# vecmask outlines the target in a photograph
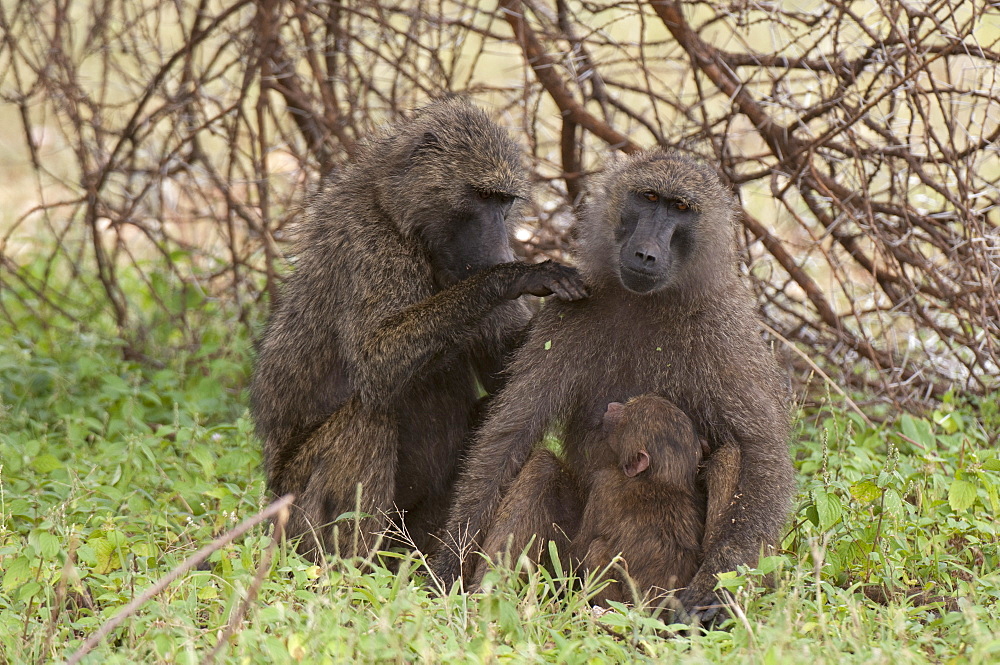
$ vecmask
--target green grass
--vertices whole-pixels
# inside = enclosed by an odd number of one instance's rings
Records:
[[[973,403],[954,397],[926,415],[889,414],[886,424],[873,428],[835,402],[799,416],[794,444],[800,491],[781,554],[721,582],[740,602],[747,618],[695,636],[665,637],[663,623],[643,612],[625,610],[594,617],[585,600],[593,585],[575,591],[564,574],[532,570],[525,580],[502,570],[489,574],[484,595],[438,594],[417,571],[418,560],[397,558],[395,571],[346,561],[315,566],[284,546],[279,548],[241,625],[219,656],[218,662],[626,662],[682,659],[686,662],[834,663],[993,662],[1000,659],[1000,587],[997,514],[1000,465],[995,448],[1000,419],[994,399]],[[122,359],[122,343],[110,336],[106,318],[92,302],[78,306],[87,319],[75,327],[49,316],[37,302],[33,315],[9,292],[0,294],[5,313],[0,331],[0,663],[64,661],[105,621],[198,549],[266,505],[259,453],[241,395],[250,362],[249,333],[234,322],[224,302],[199,301],[191,324],[202,327],[199,344],[182,346],[164,328],[159,369]],[[90,663],[203,662],[246,594],[270,540],[268,527],[260,526],[213,554],[204,569],[188,572],[132,615],[84,659]]]

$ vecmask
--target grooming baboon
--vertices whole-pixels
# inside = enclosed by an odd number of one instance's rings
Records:
[[[431,105],[406,122],[385,129],[369,141],[356,160],[327,181],[309,203],[298,237],[295,263],[261,337],[250,391],[252,416],[263,443],[268,488],[276,494],[295,492],[298,501],[288,524],[289,535],[312,533],[301,541],[303,552],[320,546],[333,551],[331,520],[355,510],[358,483],[362,492],[360,511],[366,515],[359,533],[350,533],[350,521],[340,526],[340,553],[352,553],[355,538],[364,552],[393,510],[406,511],[402,525],[418,547],[424,548],[444,519],[456,461],[475,417],[480,385],[495,391],[503,359],[521,337],[529,312],[517,298],[523,294],[581,298],[586,292],[573,269],[553,263],[529,265],[513,261],[508,230],[528,189],[516,144],[481,111],[461,99],[451,99]]]
[[[771,353],[760,338],[753,300],[736,271],[734,197],[711,168],[675,153],[653,150],[623,159],[594,180],[580,220],[578,264],[592,295],[587,301],[549,304],[535,318],[529,335],[509,368],[511,380],[493,402],[458,485],[448,527],[448,542],[433,565],[446,584],[460,575],[467,553],[456,546],[488,530],[504,494],[545,432],[556,425],[563,435],[569,468],[582,482],[585,495],[597,453],[603,446],[600,424],[608,403],[647,393],[660,394],[686,413],[715,450],[731,444],[739,449],[740,466],[735,489],[721,520],[723,528],[705,552],[699,570],[678,597],[688,611],[706,621],[719,611],[714,589],[717,573],[756,563],[762,547],[773,544],[788,513],[794,475],[787,447],[788,417],[784,386]]]
[[[607,600],[629,602],[648,593],[655,597],[685,586],[700,565],[706,513],[706,497],[697,479],[704,445],[689,418],[674,405],[659,396],[646,394],[634,397],[624,404],[611,402],[603,418],[608,451],[603,451],[604,462],[598,463],[589,482],[590,488],[579,529],[569,551],[584,573],[603,570],[619,555],[623,558],[612,575],[617,580],[606,587],[594,600],[605,606]]]

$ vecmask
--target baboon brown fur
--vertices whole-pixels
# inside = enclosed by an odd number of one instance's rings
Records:
[[[518,297],[525,294],[580,298],[586,293],[574,270],[554,263],[530,265],[514,261],[508,235],[529,189],[516,144],[480,110],[460,98],[436,102],[407,121],[386,128],[371,138],[355,160],[328,179],[309,202],[297,239],[294,264],[259,341],[250,391],[250,408],[263,448],[268,489],[277,495],[293,492],[298,497],[287,527],[290,536],[305,534],[300,549],[365,553],[388,522],[386,516],[403,510],[402,527],[418,548],[427,548],[444,520],[456,465],[476,415],[481,386],[491,393],[500,385],[503,360],[522,338],[530,314]],[[329,523],[357,508],[366,516],[352,533],[350,519],[340,524],[338,544]]]
[[[721,607],[714,591],[718,573],[757,563],[762,547],[773,546],[789,511],[794,482],[788,447],[789,415],[786,391],[775,360],[760,336],[754,302],[737,271],[735,198],[712,168],[679,154],[655,149],[613,163],[592,182],[578,224],[578,264],[592,295],[581,302],[554,302],[541,310],[510,367],[510,380],[494,401],[472,449],[456,491],[445,543],[434,562],[434,571],[447,585],[461,574],[469,552],[458,547],[487,533],[505,493],[546,431],[554,429],[563,436],[568,466],[587,496],[597,453],[604,446],[600,426],[607,404],[647,393],[660,394],[686,413],[715,450],[734,445],[739,451],[740,466],[734,490],[723,511],[721,530],[704,553],[699,570],[678,597],[689,614],[704,621],[713,621]]]
[[[570,540],[577,531],[583,508],[583,500],[576,482],[563,462],[551,450],[539,449],[534,451],[504,497],[488,532],[483,539],[482,552],[500,563],[507,556],[516,557],[524,553],[532,563],[552,566],[549,557],[549,543],[555,543],[558,552],[564,555],[569,552]],[[471,561],[470,579],[477,586],[489,567],[483,559]]]
[[[656,590],[671,590],[683,586],[696,571],[703,551],[710,548],[723,531],[723,515],[732,500],[739,474],[739,449],[734,445],[724,446],[712,453],[707,441],[696,434],[693,423],[674,404],[653,394],[629,399],[628,408],[616,402],[609,403],[602,425],[608,444],[605,458],[597,457],[589,498],[584,499],[576,479],[563,461],[547,449],[535,450],[505,495],[483,540],[482,551],[495,561],[510,564],[522,553],[533,563],[552,567],[548,545],[555,542],[564,564],[573,559],[578,569],[604,569],[618,553],[631,553],[638,564],[631,574],[636,594],[624,579],[596,598],[599,603],[608,599],[626,603],[645,593],[650,600],[660,595]],[[478,586],[489,567],[485,560],[471,561],[470,586]],[[631,453],[646,455],[648,467],[633,474],[634,466],[626,470],[624,461]],[[635,554],[649,551],[661,553],[660,557]],[[710,454],[700,470],[698,461]]]
[[[640,395],[623,404],[616,402],[609,403],[604,419],[607,445],[603,461],[595,467],[579,530],[571,544],[570,553],[584,574],[607,569],[620,554],[621,560],[609,574],[616,580],[604,588],[594,599],[604,606],[608,601],[629,602],[648,595],[652,599],[685,586],[696,572],[700,563],[706,516],[706,498],[698,479],[704,444],[689,418],[670,402],[656,395]]]

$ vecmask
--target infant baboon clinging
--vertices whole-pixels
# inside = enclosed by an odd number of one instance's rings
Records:
[[[570,551],[584,573],[603,570],[620,554],[623,559],[611,576],[617,580],[606,587],[594,600],[605,606],[607,600],[630,602],[649,593],[654,597],[685,586],[695,573],[700,563],[706,515],[706,498],[698,482],[699,465],[703,455],[703,443],[689,418],[670,402],[656,395],[640,395],[623,404],[616,402],[609,403],[604,419],[608,450],[604,462],[597,464],[589,483],[590,488],[578,533],[573,540]],[[636,587],[634,592],[626,575]]]
[[[385,129],[369,141],[355,161],[326,182],[308,204],[295,252],[296,261],[261,337],[250,390],[252,415],[263,444],[268,487],[274,494],[296,493],[296,506],[287,525],[290,536],[309,533],[300,548],[334,550],[332,520],[355,509],[358,483],[362,488],[361,512],[374,516],[361,521],[361,533],[347,533],[350,524],[340,527],[340,553],[352,553],[355,539],[363,552],[385,524],[384,515],[398,509],[406,512],[402,523],[417,546],[425,549],[445,516],[456,463],[475,416],[480,384],[488,391],[496,390],[504,358],[522,336],[529,314],[517,297],[528,293],[574,299],[586,295],[573,269],[551,263],[528,265],[514,261],[508,234],[528,187],[516,144],[481,111],[461,99],[449,99],[427,107],[410,120]]]
[[[733,445],[738,451],[739,467],[731,498],[716,500],[722,508],[721,530],[705,550],[699,570],[678,597],[689,613],[710,621],[720,608],[714,590],[717,573],[756,563],[762,547],[774,544],[788,512],[793,486],[792,466],[787,447],[788,415],[784,385],[770,351],[760,338],[754,302],[736,270],[734,197],[711,168],[675,153],[653,150],[622,159],[593,180],[578,225],[578,264],[592,295],[586,301],[549,303],[535,318],[528,337],[511,364],[509,382],[493,402],[460,478],[448,526],[448,545],[433,562],[436,573],[447,583],[459,576],[468,553],[457,546],[488,533],[503,496],[546,431],[557,425],[563,436],[568,466],[587,495],[589,479],[604,445],[599,427],[608,403],[648,393],[662,395],[688,415],[715,451]]]

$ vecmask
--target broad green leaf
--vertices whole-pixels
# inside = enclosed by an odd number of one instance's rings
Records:
[[[842,505],[839,498],[834,494],[821,489],[813,491],[813,496],[819,520],[819,527],[825,530],[830,528],[839,521],[842,514]]]
[[[965,428],[962,416],[956,412],[950,412],[935,418],[935,421],[946,433],[951,434],[957,431],[964,431]]]
[[[976,486],[968,481],[956,479],[952,481],[949,491],[949,503],[955,512],[961,512],[966,510],[974,504],[977,496]]]
[[[877,500],[880,495],[880,491],[877,485],[870,480],[865,480],[854,483],[851,487],[850,490],[851,495],[859,501],[866,503],[871,503]]]
[[[746,586],[747,582],[745,577],[733,571],[729,571],[718,574],[718,579],[716,587],[720,589],[736,590],[744,586]]]
[[[32,577],[31,567],[29,558],[25,556],[20,556],[8,565],[3,578],[3,588],[7,591],[12,591]]]
[[[15,517],[31,519],[36,518],[36,512],[31,502],[24,499],[16,499],[9,502],[7,506],[7,512],[10,517]]]
[[[930,450],[935,447],[935,441],[931,423],[923,419],[914,418],[908,414],[903,414],[900,419],[900,428],[903,434],[910,439]]]
[[[787,569],[792,567],[787,557],[776,555],[771,556],[766,556],[761,558],[757,566],[757,570],[764,574],[769,574],[781,568]]]
[[[50,454],[42,454],[32,460],[31,467],[37,472],[41,474],[47,474],[55,470],[62,469],[63,465],[56,457]]]
[[[124,379],[114,374],[105,374],[103,377],[103,384],[102,391],[116,397],[126,395],[131,393],[131,387]]]
[[[153,642],[157,653],[162,659],[167,660],[167,656],[172,654],[176,642],[171,637],[171,636],[164,633],[158,633],[153,636]]]
[[[883,505],[884,511],[894,516],[898,517],[902,515],[903,507],[903,502],[897,490],[891,488],[886,490]]]
[[[215,456],[209,448],[203,445],[199,445],[192,448],[190,451],[191,456],[201,465],[206,477],[215,477]]]
[[[17,595],[19,600],[24,601],[36,595],[41,589],[40,583],[35,581],[31,581],[20,588],[20,589]]]
[[[308,655],[311,640],[306,640],[300,633],[293,633],[288,638],[287,646],[289,654],[294,660],[299,661],[303,660]]]
[[[29,534],[29,543],[33,545],[42,557],[46,559],[51,559],[55,557],[60,550],[60,542],[59,538],[47,531],[36,529]]]
[[[819,526],[820,521],[816,507],[814,503],[812,503],[806,506],[806,517],[814,526]]]
[[[120,559],[116,553],[116,546],[103,537],[89,539],[88,544],[93,550],[94,554],[93,567],[93,571],[98,574],[106,574],[116,569],[120,568]]]
[[[129,540],[127,535],[120,531],[112,529],[104,532],[104,538],[111,544],[116,547],[125,549],[129,549]]]
[[[521,629],[522,623],[516,604],[512,602],[500,602],[498,610],[498,621],[501,629],[507,633],[519,633]]]
[[[217,588],[211,584],[207,584],[199,589],[197,596],[199,600],[208,600],[218,598],[219,594]]]
[[[1000,512],[1000,495],[998,495],[998,488],[995,484],[988,482],[983,482],[990,502],[990,506],[994,514]]]

